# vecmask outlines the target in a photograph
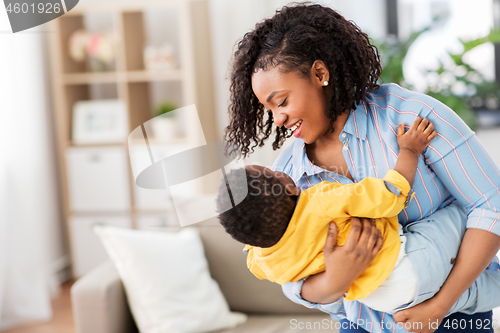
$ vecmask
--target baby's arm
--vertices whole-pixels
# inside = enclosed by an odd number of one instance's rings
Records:
[[[392,217],[397,215],[407,205],[407,196],[413,184],[418,163],[419,156],[437,134],[432,123],[425,119],[418,117],[405,134],[404,124],[399,125],[397,131],[397,138],[400,149],[394,170],[390,170],[382,179],[367,177],[357,183],[341,185],[334,183],[324,185],[321,190],[327,195],[316,196],[327,215],[336,217],[345,216],[360,216],[370,218]],[[400,190],[398,194],[388,187],[388,182]],[[333,201],[331,195],[335,197]]]
[[[437,134],[437,132],[433,130],[434,126],[427,118],[422,119],[419,115],[406,133],[405,134],[404,124],[400,124],[397,129],[397,138],[400,149],[394,170],[398,171],[403,176],[406,178],[412,188],[415,176],[417,168],[419,156]]]

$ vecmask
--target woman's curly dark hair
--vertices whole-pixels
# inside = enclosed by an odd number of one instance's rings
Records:
[[[236,151],[245,157],[254,151],[255,147],[262,146],[272,133],[273,121],[271,110],[267,112],[268,116],[265,121],[265,109],[252,90],[251,79],[253,73],[261,69],[266,70],[280,65],[281,72],[298,71],[302,77],[309,77],[311,67],[316,60],[322,60],[330,73],[329,85],[331,94],[326,107],[325,114],[330,120],[330,127],[345,110],[352,109],[365,98],[367,93],[379,87],[377,83],[382,70],[377,48],[371,44],[368,36],[353,23],[347,20],[333,9],[312,3],[296,3],[279,9],[274,16],[259,23],[239,41],[233,58],[230,85],[230,123],[226,129],[225,138],[227,143],[226,150],[229,154]],[[276,128],[276,135],[272,146],[274,150],[278,149],[291,134],[284,126]]]

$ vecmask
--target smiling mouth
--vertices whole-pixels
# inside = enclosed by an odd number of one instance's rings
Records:
[[[293,131],[292,132],[294,131],[301,125],[302,121],[303,120],[300,120],[297,122],[291,127],[289,128]]]

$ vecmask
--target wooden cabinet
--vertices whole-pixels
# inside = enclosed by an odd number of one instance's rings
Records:
[[[134,138],[111,144],[88,144],[83,147],[72,141],[73,108],[76,102],[95,99],[119,99],[126,104],[128,129],[130,134],[153,117],[152,108],[160,101],[166,99],[174,101],[181,107],[195,104],[207,143],[220,140],[216,133],[216,126],[210,43],[210,33],[207,1],[167,1],[154,2],[142,1],[86,5],[82,3],[68,13],[49,23],[53,33],[49,34],[52,83],[54,102],[54,119],[58,150],[60,182],[72,262],[77,269],[72,271],[75,276],[81,275],[93,266],[92,258],[86,258],[78,248],[85,248],[85,235],[80,239],[77,230],[84,229],[82,219],[104,215],[118,218],[118,214],[124,214],[131,222],[131,227],[138,227],[137,214],[151,213],[163,215],[173,214],[172,205],[167,202],[168,190],[152,192],[138,188],[134,183],[129,156],[129,152],[134,149]],[[69,39],[74,32],[80,29],[88,29],[88,22],[99,20],[104,28],[113,30],[118,38],[116,58],[112,67],[106,71],[92,72],[87,63],[73,61],[69,52]],[[151,31],[155,32],[155,38],[173,45],[178,65],[175,69],[147,70],[144,63],[144,49],[151,41]],[[186,117],[178,120],[179,136],[167,142],[157,142],[150,136],[148,144],[169,147],[182,151],[183,147],[189,148],[200,139],[192,120]],[[161,23],[168,23],[169,29],[164,29]]]

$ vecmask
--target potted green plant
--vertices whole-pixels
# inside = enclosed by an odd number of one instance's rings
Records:
[[[462,52],[456,53],[448,53],[450,57],[453,61],[447,65],[440,61],[437,69],[428,71],[428,73],[434,76],[435,80],[428,80],[430,83],[425,93],[439,100],[451,108],[474,130],[477,124],[477,117],[474,109],[482,108],[489,109],[496,109],[500,106],[499,93],[500,88],[496,81],[489,81],[478,71],[467,63],[464,56],[476,47],[488,42],[495,43],[500,42],[500,30],[496,29],[492,29],[487,36],[468,41],[460,40],[462,47]]]
[[[152,120],[152,126],[154,134],[155,139],[161,141],[168,141],[174,139],[177,135],[177,127],[175,112],[171,112],[178,108],[175,102],[167,101],[162,101],[156,105],[153,111],[154,118]]]
[[[474,48],[487,42],[500,43],[500,30],[492,29],[488,35],[469,41],[460,40],[463,52],[457,53],[447,53],[452,60],[451,64],[443,64],[440,60],[438,69],[426,70],[427,76],[437,78],[437,80],[428,80],[425,93],[435,98],[451,108],[474,130],[477,125],[477,115],[473,109],[485,105],[500,105],[499,96],[499,88],[496,82],[487,81],[481,73],[464,61],[464,56]],[[413,33],[405,42],[393,39],[375,43],[381,52],[383,71],[381,77],[382,82],[393,82],[409,89],[414,88],[405,81],[402,66],[407,53],[411,45],[422,33],[431,29],[431,26]],[[455,88],[460,85],[466,88],[459,92]]]

